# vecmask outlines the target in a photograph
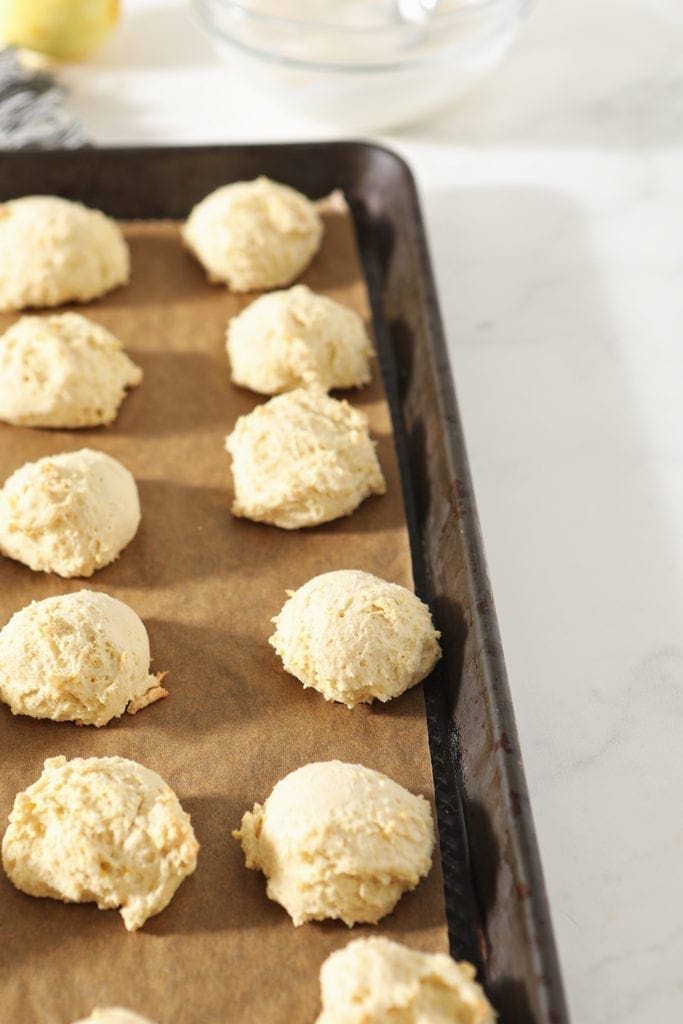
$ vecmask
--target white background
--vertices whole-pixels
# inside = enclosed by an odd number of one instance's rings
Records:
[[[466,101],[437,118],[384,140],[408,159],[417,177],[425,211],[553,915],[573,1018],[576,1024],[674,1024],[683,1019],[681,716],[683,665],[683,3],[671,0],[540,0],[507,62]],[[240,142],[333,137],[251,95],[240,78],[220,61],[179,1],[127,0],[124,24],[89,64],[59,72],[72,89],[71,105],[98,143]]]

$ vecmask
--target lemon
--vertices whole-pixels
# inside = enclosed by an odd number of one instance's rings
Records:
[[[119,0],[0,0],[0,37],[5,43],[36,51],[61,60],[78,60],[87,56],[105,37],[117,22],[119,11]]]

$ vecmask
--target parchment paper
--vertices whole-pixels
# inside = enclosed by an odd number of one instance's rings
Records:
[[[294,928],[284,909],[266,898],[264,876],[245,868],[242,852],[229,833],[255,801],[263,801],[279,778],[308,761],[338,758],[380,769],[413,791],[434,795],[421,687],[386,706],[347,708],[329,703],[285,673],[267,641],[287,588],[296,588],[318,572],[358,567],[410,586],[410,555],[388,409],[376,368],[374,385],[346,396],[367,411],[387,482],[387,495],[368,499],[352,516],[318,528],[291,532],[231,517],[231,465],[222,445],[235,420],[262,399],[231,385],[224,345],[225,322],[250,300],[206,283],[203,273],[181,246],[176,224],[151,222],[126,226],[134,266],[130,285],[80,310],[116,333],[145,372],[143,384],[128,395],[117,421],[109,428],[71,432],[21,429],[0,424],[0,481],[25,461],[90,445],[117,457],[134,473],[140,492],[143,519],[138,533],[118,561],[87,580],[63,580],[0,557],[0,626],[29,601],[90,587],[127,601],[146,621],[155,671],[167,669],[169,698],[99,730],[16,717],[0,704],[0,819],[3,829],[16,793],[38,779],[45,757],[119,755],[140,761],[165,777],[189,812],[201,846],[196,874],[182,884],[168,908],[130,935],[117,912],[20,895],[0,871],[0,1019],[15,1024],[66,1024],[103,1005],[123,1004],[163,1024],[312,1024],[319,1010],[318,969],[329,952],[364,934],[383,934],[427,950],[447,950],[441,871],[437,859],[430,875],[375,929],[325,922]],[[302,280],[370,317],[351,221],[342,210],[328,209],[323,248]],[[0,317],[1,331],[15,318]]]

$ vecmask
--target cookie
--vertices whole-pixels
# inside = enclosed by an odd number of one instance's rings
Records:
[[[46,760],[41,778],[16,797],[2,845],[3,867],[17,889],[34,897],[48,897],[69,902],[95,902],[100,909],[118,908],[128,931],[138,930],[148,918],[161,912],[168,905],[181,882],[195,870],[198,846],[190,821],[172,790],[157,773],[121,756],[68,760],[61,756]]]
[[[76,593],[53,597],[32,603],[16,613],[0,632],[0,699],[8,704],[13,714],[100,726],[128,711],[131,715],[167,694],[158,676],[149,675],[150,647],[146,629],[137,614],[124,603],[104,593],[83,590]]]
[[[326,390],[359,387],[371,381],[370,360],[372,349],[363,321],[356,312],[325,296],[316,294],[304,285],[297,285],[287,290],[261,296],[228,322],[227,347],[234,383],[262,394],[272,395],[314,384]]]
[[[91,1015],[78,1021],[73,1024],[154,1024],[150,1020],[124,1008],[118,1007],[96,1008]]]
[[[386,488],[373,443],[369,437],[367,416],[345,402],[331,398],[319,389],[295,389],[275,397],[238,420],[232,433],[226,440],[226,448],[231,455],[235,497],[232,509],[234,515],[269,523],[284,529],[295,529],[317,525],[351,513],[371,494],[383,494]]]
[[[87,577],[114,560],[135,535],[140,521],[140,507],[137,489],[133,476],[120,462],[100,451],[85,448],[78,451],[49,456],[24,464],[7,479],[0,491],[0,553],[17,560],[37,571],[53,572],[63,577]]]
[[[278,616],[273,619],[276,629],[269,642],[281,658],[285,669],[300,680],[305,688],[314,687],[328,700],[340,702],[351,708],[360,703],[371,703],[375,698],[385,703],[420,682],[433,668],[441,653],[438,641],[440,634],[434,628],[428,607],[406,588],[359,570],[339,570],[316,576],[290,595]]]
[[[293,282],[308,265],[319,248],[323,232],[322,221],[314,205],[304,195],[293,189],[262,176],[252,181],[232,183],[219,188],[208,195],[194,207],[182,230],[182,237],[186,245],[204,267],[210,281],[226,283],[235,293],[283,287]]]
[[[445,954],[425,954],[381,937],[354,940],[344,948],[331,954],[323,964],[320,972],[322,1011],[315,1024],[386,1024],[389,1020],[407,1024],[495,1024],[496,1016],[481,987],[475,980],[475,971],[470,963],[455,961]]]
[[[128,248],[118,225],[103,213],[78,203],[53,196],[38,195],[19,198],[0,204],[0,311],[7,311],[58,306],[68,302],[87,302],[126,282],[130,273],[130,261]]]
[[[143,372],[126,356],[120,341],[107,330],[81,315],[70,312],[43,317],[25,315],[0,337],[0,419],[18,426],[70,429],[108,424],[114,420],[127,388],[139,385]]]
[[[430,804],[421,796],[416,796],[381,773],[358,764],[333,761],[307,764],[279,781],[263,805],[258,804],[243,816],[240,829],[232,835],[241,842],[247,867],[264,872],[267,880],[267,896],[285,907],[296,926],[312,920],[340,919],[350,926],[359,923],[375,923],[391,912],[403,893],[413,889],[430,870],[434,839],[434,826]]]

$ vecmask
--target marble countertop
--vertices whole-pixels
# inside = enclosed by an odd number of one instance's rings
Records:
[[[683,930],[681,926],[683,614],[683,107],[683,8],[677,0],[540,0],[511,55],[488,81],[458,106],[409,130],[381,139],[407,158],[418,179],[430,238],[552,911],[572,1016],[578,1024],[672,1024],[683,1017]],[[251,96],[214,53],[179,1],[127,0],[124,24],[87,67],[66,67],[60,75],[72,90],[71,105],[97,143],[241,142],[332,137],[326,132]]]

